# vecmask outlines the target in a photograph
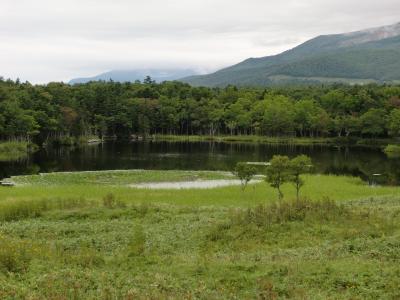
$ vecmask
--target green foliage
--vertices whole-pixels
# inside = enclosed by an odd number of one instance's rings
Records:
[[[397,129],[396,99],[400,96],[400,89],[399,85],[383,86],[374,85],[356,86],[336,85],[330,86],[270,88],[266,90],[264,88],[236,87],[216,88],[192,87],[181,82],[145,83],[92,82],[72,86],[60,83],[51,83],[47,85],[33,86],[28,83],[21,83],[10,81],[0,81],[1,100],[0,105],[0,140],[20,140],[42,144],[74,145],[104,138],[113,138],[128,139],[133,137],[152,138],[157,135],[207,135],[213,138],[228,135],[235,139],[250,135],[293,138],[300,137],[317,137],[352,136],[357,140],[361,135],[386,138],[388,134],[395,136]]]
[[[291,134],[294,129],[294,123],[293,104],[288,98],[281,96],[275,97],[268,97],[265,101],[265,110],[262,122],[265,132],[273,136],[284,134]]]
[[[384,150],[385,154],[390,158],[399,158],[400,156],[400,145],[389,145],[384,148]]]
[[[299,195],[301,187],[305,184],[304,179],[300,176],[303,174],[308,173],[311,171],[312,167],[312,163],[311,158],[305,155],[301,155],[294,158],[290,161],[290,167],[289,165],[291,176],[290,181],[292,181],[296,188],[296,193],[297,201],[299,201],[299,199],[300,195]]]
[[[1,143],[0,141],[0,161],[11,161],[18,160],[24,158],[26,158],[31,149],[28,142],[5,142]]]
[[[236,166],[234,172],[235,176],[236,176],[240,179],[241,183],[241,187],[243,191],[244,191],[248,184],[256,174],[257,173],[257,169],[253,166],[249,164],[241,162],[238,162]]]
[[[283,197],[283,193],[281,189],[281,186],[290,179],[290,159],[286,156],[275,155],[270,161],[270,165],[267,167],[266,174],[266,180],[270,185],[272,187],[278,190],[278,197],[280,201]]]
[[[361,116],[362,129],[362,133],[365,134],[375,137],[383,134],[385,130],[386,124],[385,115],[385,111],[382,109],[371,109]]]
[[[400,109],[393,109],[390,114],[388,118],[388,126],[389,134],[394,137],[399,137],[400,135]]]
[[[300,189],[305,183],[301,175],[310,172],[312,167],[312,163],[310,158],[305,155],[300,155],[296,157],[291,160],[286,156],[276,155],[271,159],[267,168],[266,180],[270,185],[272,187],[278,189],[278,198],[281,200],[283,197],[283,193],[281,187],[284,183],[288,182],[292,182],[296,189],[296,195],[297,201],[299,201],[300,195]]]

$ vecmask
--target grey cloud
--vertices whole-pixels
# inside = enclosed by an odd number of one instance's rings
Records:
[[[0,0],[0,56],[1,76],[26,79],[35,82],[44,82],[52,80],[66,80],[70,78],[91,75],[111,69],[168,66],[193,67],[212,70],[237,62],[245,58],[275,54],[320,34],[339,33],[389,24],[400,21],[400,6],[397,0],[279,0],[149,0],[145,1],[129,0]]]

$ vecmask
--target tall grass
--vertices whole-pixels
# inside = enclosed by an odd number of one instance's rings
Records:
[[[298,201],[290,201],[276,202],[266,205],[259,205],[253,208],[249,208],[246,210],[239,210],[231,215],[231,223],[235,225],[243,225],[254,224],[258,226],[269,226],[273,224],[281,224],[298,221],[311,220],[320,222],[322,220],[324,221],[337,220],[348,217],[351,211],[342,204],[338,204],[334,201],[326,197],[325,199],[317,201],[311,201],[307,199],[302,199]]]
[[[14,199],[10,200],[0,201],[0,221],[4,222],[15,221],[28,218],[34,218],[39,217],[45,212],[50,210],[59,209],[66,209],[79,208],[91,206],[95,206],[95,202],[87,200],[83,198],[59,198],[51,199],[46,198],[42,199],[24,199],[18,200]]]
[[[24,241],[18,240],[3,236],[0,236],[0,273],[6,273],[4,274],[13,273],[17,273],[24,272],[28,269],[30,262],[34,257],[35,253],[31,243]]]

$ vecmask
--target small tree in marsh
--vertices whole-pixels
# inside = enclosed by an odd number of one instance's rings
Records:
[[[247,185],[256,174],[257,171],[255,167],[248,164],[247,163],[239,162],[236,166],[234,172],[235,176],[236,176],[240,179],[241,183],[241,187],[243,191],[244,191],[247,186]]]
[[[290,162],[289,157],[285,156],[276,155],[271,159],[270,164],[267,168],[266,173],[266,180],[270,185],[272,187],[278,189],[278,198],[280,201],[283,197],[283,193],[281,189],[281,186],[290,179]]]
[[[301,177],[302,174],[308,173],[310,172],[312,167],[312,163],[311,158],[305,155],[299,155],[291,160],[290,163],[290,170],[291,176],[290,181],[295,185],[297,201],[299,201],[301,187],[304,185],[304,181]]]

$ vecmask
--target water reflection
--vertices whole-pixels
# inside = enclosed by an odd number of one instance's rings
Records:
[[[368,181],[385,182],[398,185],[400,177],[400,158],[389,159],[380,149],[375,149],[356,147],[297,146],[291,145],[273,145],[242,143],[188,142],[147,142],[121,143],[111,142],[106,144],[93,145],[81,148],[54,148],[42,149],[25,160],[14,162],[0,162],[0,177],[21,174],[34,174],[40,172],[93,170],[122,169],[161,169],[202,170],[231,170],[238,161],[267,161],[275,154],[287,155],[291,157],[301,154],[309,155],[313,160],[316,172],[327,174],[342,174],[359,176]],[[374,174],[381,174],[378,179]]]

